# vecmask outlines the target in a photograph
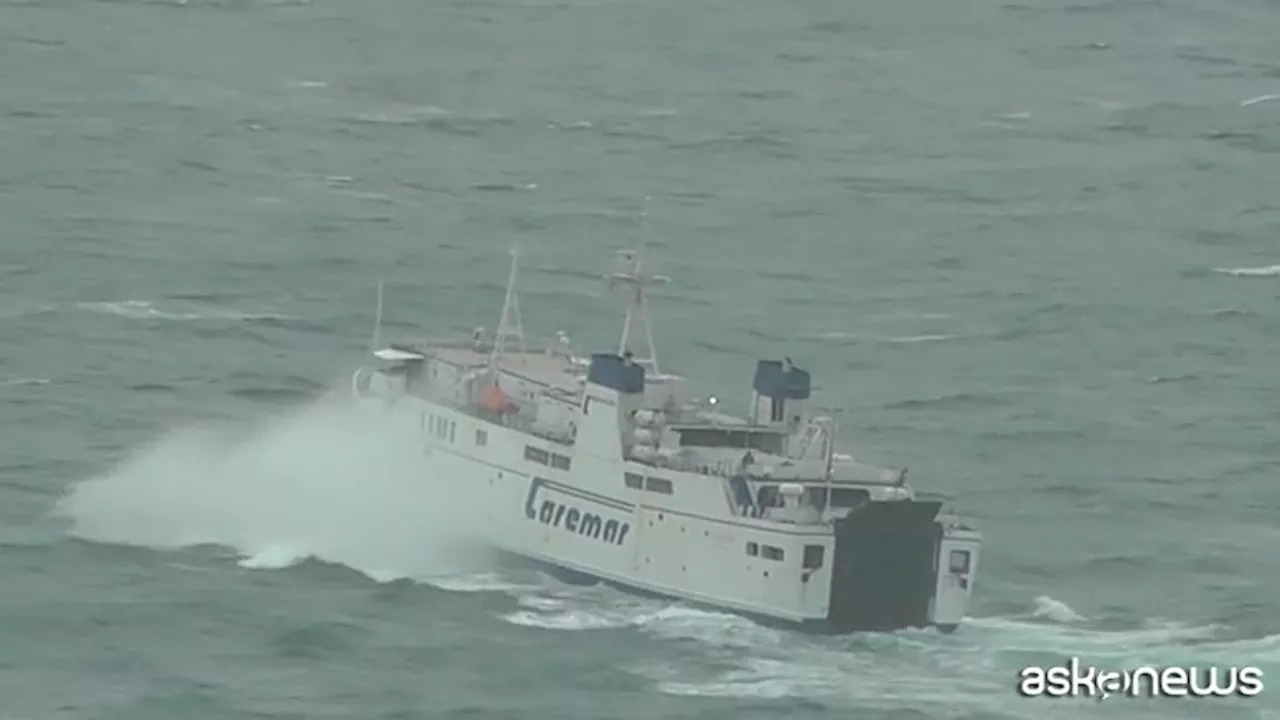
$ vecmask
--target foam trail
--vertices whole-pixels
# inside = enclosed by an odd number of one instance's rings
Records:
[[[245,556],[243,567],[284,568],[310,556],[349,566],[374,578],[419,577],[475,568],[477,557],[461,540],[461,527],[450,521],[459,511],[431,487],[431,468],[412,423],[395,423],[381,414],[362,412],[344,400],[325,399],[287,414],[234,428],[193,428],[175,432],[130,457],[112,471],[74,486],[58,505],[57,512],[73,521],[72,534],[87,540],[172,549],[207,543],[232,547]]]

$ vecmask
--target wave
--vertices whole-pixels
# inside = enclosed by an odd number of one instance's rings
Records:
[[[84,302],[75,304],[76,308],[83,311],[141,320],[192,321],[211,320],[234,321],[280,321],[296,319],[290,316],[274,313],[250,313],[226,308],[212,307],[193,308],[184,311],[158,308],[154,302],[145,300],[124,300],[118,301]]]
[[[1230,275],[1236,277],[1265,277],[1280,276],[1280,265],[1271,265],[1269,266],[1230,268],[1213,268],[1214,273]]]

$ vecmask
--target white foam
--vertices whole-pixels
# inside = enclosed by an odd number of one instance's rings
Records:
[[[1269,266],[1233,268],[1214,268],[1213,272],[1221,274],[1225,274],[1237,277],[1263,277],[1280,276],[1280,265],[1271,265]]]
[[[288,545],[270,545],[253,555],[241,559],[238,564],[242,567],[250,569],[281,569],[294,566],[308,558],[309,554]]]
[[[26,377],[24,378],[16,378],[5,380],[0,380],[0,387],[11,386],[28,386],[45,385],[50,383],[50,379],[41,377]]]
[[[175,313],[162,311],[156,308],[151,301],[139,300],[125,300],[123,301],[111,301],[78,303],[75,307],[90,312],[113,315],[133,319],[158,319],[179,321],[200,319],[200,315],[196,313]]]
[[[1120,632],[1088,627],[1088,618],[1059,599],[1040,595],[1026,611],[1012,617],[968,619],[955,635],[945,636],[928,630],[832,637],[814,637],[762,627],[736,616],[671,607],[658,611],[640,624],[646,632],[663,639],[699,641],[712,659],[732,667],[706,675],[705,660],[685,667],[641,667],[637,670],[652,678],[660,691],[671,695],[754,698],[800,698],[834,708],[899,710],[906,707],[947,718],[982,714],[1021,715],[1024,700],[1013,689],[1016,672],[1039,657],[1046,663],[1060,662],[1073,655],[1102,667],[1121,668],[1144,664],[1234,664],[1271,662],[1280,650],[1280,636],[1247,641],[1213,643],[1221,628],[1152,621],[1145,627]],[[1087,703],[1069,709],[1069,717],[1091,717],[1096,708]]]
[[[1032,617],[1045,618],[1060,623],[1076,623],[1083,622],[1086,618],[1079,614],[1064,602],[1043,595],[1036,597],[1033,601],[1034,609],[1032,613]]]
[[[636,624],[636,619],[625,613],[613,613],[584,610],[572,610],[556,612],[541,612],[526,610],[521,610],[503,616],[504,620],[517,625],[555,630],[587,630],[620,628]]]
[[[509,582],[497,573],[489,572],[458,575],[454,574],[420,576],[418,579],[440,589],[461,593],[502,592],[511,593],[538,590],[539,586]]]
[[[1270,101],[1280,100],[1280,94],[1264,94],[1244,100],[1239,103],[1241,107],[1246,107]]]
[[[240,321],[281,320],[293,319],[289,316],[275,313],[252,313],[212,306],[195,308],[190,308],[184,311],[158,308],[153,301],[141,300],[124,300],[120,301],[86,302],[78,303],[74,307],[84,311],[138,320],[192,321],[207,320]]]
[[[451,509],[430,486],[431,464],[422,454],[413,423],[395,423],[379,414],[361,413],[342,399],[321,401],[288,414],[225,428],[190,428],[173,433],[133,454],[115,469],[74,486],[58,504],[57,513],[72,520],[72,534],[88,540],[171,549],[211,543],[234,548],[244,557],[243,567],[260,569],[289,567],[308,557],[346,565],[378,580],[474,572],[478,557],[464,546]]]

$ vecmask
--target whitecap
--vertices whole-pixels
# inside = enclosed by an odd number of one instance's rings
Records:
[[[1221,274],[1225,274],[1237,277],[1263,277],[1280,276],[1280,265],[1271,265],[1269,266],[1248,267],[1234,268],[1214,268],[1213,272]]]

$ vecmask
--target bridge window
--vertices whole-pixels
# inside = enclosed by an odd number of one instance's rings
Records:
[[[850,508],[858,506],[869,499],[869,493],[866,489],[858,488],[830,488],[830,506],[834,508]],[[806,488],[806,500],[819,509],[827,508],[828,489],[824,486],[815,486]]]
[[[487,445],[487,432],[478,428],[475,432],[475,445],[479,447],[483,447]]]
[[[785,556],[783,549],[773,546],[767,545],[763,545],[761,549],[761,556],[767,559],[777,561],[783,561]]]
[[[549,454],[544,450],[531,446],[526,446],[524,454],[524,459],[546,465],[549,459]]]
[[[624,476],[625,485],[630,488],[637,489],[643,489],[643,477],[634,473],[625,473]]]
[[[782,433],[774,431],[753,431],[716,428],[677,428],[681,446],[696,447],[734,448],[744,451],[750,449],[771,454],[781,454],[784,437]]]
[[[646,490],[666,494],[673,494],[673,488],[671,481],[662,478],[650,477],[645,477]]]
[[[746,542],[746,554],[750,556],[758,556],[759,552],[759,545],[755,542]]]
[[[802,564],[803,569],[816,569],[822,567],[824,556],[824,546],[820,545],[805,545]]]
[[[565,470],[569,470],[571,466],[570,458],[557,454],[551,454],[551,466],[558,469]]]

